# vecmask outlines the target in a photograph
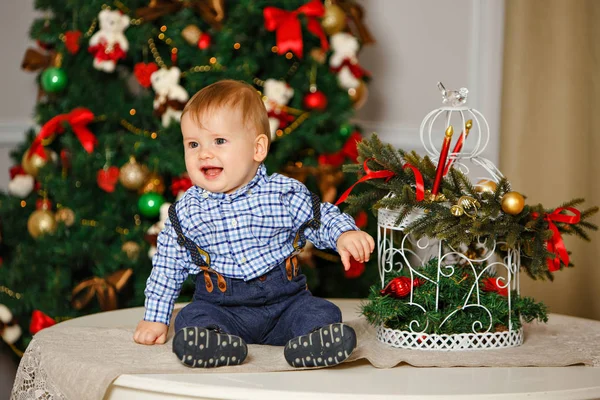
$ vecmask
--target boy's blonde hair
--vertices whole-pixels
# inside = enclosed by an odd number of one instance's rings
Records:
[[[247,83],[242,81],[228,80],[221,80],[205,87],[196,93],[188,102],[185,106],[182,113],[182,118],[186,113],[190,113],[194,121],[199,122],[200,116],[204,113],[209,112],[221,107],[240,108],[242,117],[244,124],[256,130],[256,135],[264,134],[268,137],[269,147],[271,142],[270,133],[270,128],[267,111],[260,95],[257,90]]]

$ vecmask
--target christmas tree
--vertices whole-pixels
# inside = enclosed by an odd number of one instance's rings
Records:
[[[151,0],[66,2],[57,0],[37,0],[35,6],[46,16],[33,22],[30,33],[39,46],[27,50],[21,67],[38,75],[39,89],[34,121],[40,126],[29,131],[26,140],[14,151],[9,192],[0,194],[1,245],[0,250],[0,333],[17,354],[27,346],[30,335],[59,321],[94,312],[143,305],[145,283],[151,269],[151,259],[157,235],[165,219],[165,204],[173,202],[192,184],[185,174],[179,119],[184,103],[199,89],[223,78],[247,81],[262,94],[271,122],[272,145],[266,164],[269,173],[279,172],[301,180],[324,201],[333,202],[354,178],[341,173],[341,164],[357,160],[356,144],[361,138],[360,128],[348,121],[366,99],[368,75],[357,62],[360,47],[373,41],[361,20],[363,10],[352,1],[289,0],[271,1],[243,0],[226,3],[222,0]],[[365,297],[377,271],[358,263],[345,273],[336,254],[307,247],[301,258],[313,294],[331,297]],[[353,215],[364,230],[376,225],[362,212]],[[179,301],[188,301],[194,288],[190,278]]]

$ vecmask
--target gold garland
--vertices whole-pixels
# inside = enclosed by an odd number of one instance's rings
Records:
[[[8,344],[7,342],[8,345],[11,349],[18,357],[22,357],[24,354],[24,352],[23,352],[17,348],[14,344]]]
[[[284,134],[287,135],[291,134],[294,130],[298,128],[310,115],[310,112],[305,112],[302,114],[297,118],[287,127],[282,130],[280,129],[279,128],[276,132],[276,136],[279,138],[283,136]]]
[[[97,23],[97,18],[94,18],[89,28],[84,35],[87,38],[89,38],[93,33],[96,27]]]
[[[9,296],[18,300],[22,298],[22,294],[21,293],[17,293],[13,291],[9,288],[5,286],[1,285],[0,286],[0,292],[5,294]]]
[[[191,68],[181,73],[181,76],[184,77],[189,73],[206,72],[210,71],[213,68],[209,65],[200,65]]]
[[[332,262],[340,262],[340,257],[323,251],[315,248],[313,251],[314,255],[325,260]]]
[[[81,225],[84,226],[94,227],[94,228],[100,225],[98,221],[89,219],[81,219]],[[130,232],[128,228],[116,227],[115,230],[118,233],[122,235],[128,235]],[[139,215],[135,214],[137,215],[134,216],[135,224],[139,226],[141,222]]]
[[[121,119],[120,122],[121,125],[130,132],[135,134],[138,135],[143,135],[151,138],[152,139],[157,139],[158,135],[158,132],[154,131],[150,131],[139,128],[130,123],[124,119]]]
[[[153,39],[149,37],[148,42],[148,44],[153,57],[158,65],[162,68],[168,68],[162,59],[157,49]]]

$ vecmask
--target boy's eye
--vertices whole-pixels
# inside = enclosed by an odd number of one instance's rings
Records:
[[[194,148],[198,147],[198,143],[196,142],[189,142],[188,145],[189,148]]]
[[[222,138],[216,138],[215,140],[215,144],[220,145],[224,144],[226,143],[226,139]]]

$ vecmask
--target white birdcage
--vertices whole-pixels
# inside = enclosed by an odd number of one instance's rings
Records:
[[[402,301],[424,313],[440,311],[440,282],[445,279],[456,279],[457,266],[459,262],[473,273],[474,282],[462,304],[445,315],[440,328],[458,313],[471,308],[479,308],[486,317],[471,321],[471,331],[457,334],[427,334],[428,322],[422,327],[417,320],[409,321],[409,330],[396,330],[383,326],[377,327],[377,336],[380,341],[394,347],[427,350],[474,350],[513,347],[521,345],[523,341],[523,329],[512,325],[511,291],[519,292],[520,249],[508,249],[504,259],[498,259],[495,249],[504,243],[485,243],[485,253],[469,257],[460,249],[455,249],[435,238],[422,238],[417,241],[410,235],[403,234],[403,230],[412,222],[423,215],[420,211],[414,211],[398,224],[400,210],[378,209],[378,263],[382,289],[385,285],[387,273],[401,272],[410,277],[411,283],[415,279],[427,281],[436,286],[435,305],[417,304],[414,297],[415,286],[410,287],[410,292]],[[466,127],[467,121],[472,119],[472,126],[467,133],[469,140],[459,152],[449,152],[448,157],[460,171],[468,175],[474,165],[476,170],[484,171],[487,179],[496,183],[502,178],[502,174],[491,161],[484,158],[482,154],[489,140],[489,126],[484,116],[477,110],[464,106],[468,91],[464,88],[457,91],[447,91],[440,82],[438,86],[442,93],[444,106],[429,113],[424,119],[420,128],[421,141],[427,153],[435,164],[441,154],[434,144],[434,135],[445,132],[450,125]],[[491,272],[497,276],[497,283],[500,288],[507,289],[507,319],[503,321],[494,321],[490,312],[480,301],[481,290],[480,277]],[[433,257],[437,257],[437,276],[427,276],[424,272],[424,266]],[[497,326],[503,326],[507,329],[498,331]]]

